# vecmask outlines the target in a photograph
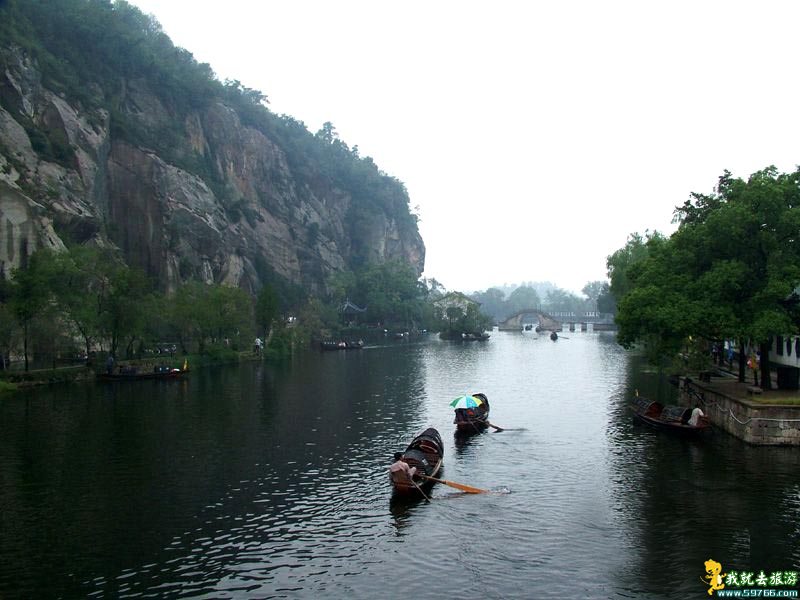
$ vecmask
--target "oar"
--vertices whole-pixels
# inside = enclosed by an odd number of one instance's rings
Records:
[[[412,483],[422,495],[428,503],[432,501],[431,500],[425,493],[419,485],[412,478],[410,479]]]
[[[504,428],[502,428],[493,424],[487,420],[486,422],[487,424],[488,425],[493,428],[497,431],[500,432],[504,431]]]
[[[474,494],[487,493],[490,491],[488,490],[478,488],[446,480],[436,478],[425,475],[421,475],[423,478],[450,486],[468,493]]]

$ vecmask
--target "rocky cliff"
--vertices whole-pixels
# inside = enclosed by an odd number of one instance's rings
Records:
[[[114,79],[114,93],[92,81],[83,81],[81,97],[73,97],[64,86],[50,86],[35,52],[0,39],[0,268],[6,277],[39,247],[62,248],[67,244],[94,244],[119,248],[129,264],[143,268],[167,292],[189,278],[233,285],[254,291],[276,277],[314,292],[323,291],[328,275],[368,261],[402,260],[422,273],[425,251],[402,184],[380,172],[368,158],[370,177],[382,187],[350,189],[324,164],[325,148],[312,156],[287,145],[287,136],[271,135],[268,127],[254,125],[220,94],[212,94],[188,108],[166,101],[158,83],[145,76],[133,77],[123,73]],[[263,122],[285,123],[264,109]],[[377,190],[381,198],[374,201],[365,190]],[[336,140],[337,150],[347,147]]]

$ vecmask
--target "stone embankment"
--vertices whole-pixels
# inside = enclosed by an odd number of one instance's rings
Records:
[[[681,404],[699,405],[713,425],[753,445],[781,445],[800,446],[800,404],[786,404],[795,399],[800,401],[800,393],[796,390],[765,390],[740,382],[731,375],[704,377],[701,381],[688,378],[681,379],[680,386]]]

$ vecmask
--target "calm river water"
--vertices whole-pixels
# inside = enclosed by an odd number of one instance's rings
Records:
[[[705,598],[704,561],[713,558],[727,571],[800,571],[800,449],[750,447],[718,431],[705,441],[686,441],[633,426],[626,402],[636,388],[649,395],[674,393],[616,344],[612,334],[568,333],[556,342],[529,333],[494,333],[487,343],[395,342],[351,352],[309,353],[284,366],[257,363],[192,372],[189,381],[75,385],[34,390],[0,402],[0,598],[154,597],[211,598]],[[392,454],[428,425],[439,428],[446,446],[444,478],[495,491],[471,496],[437,483],[431,501],[393,502],[386,472]],[[483,391],[492,403],[491,421],[509,430],[456,440],[449,401],[457,395]]]

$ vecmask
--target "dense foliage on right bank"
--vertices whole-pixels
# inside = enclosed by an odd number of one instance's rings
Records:
[[[797,292],[800,281],[800,170],[781,174],[773,166],[753,174],[746,180],[732,177],[727,171],[721,176],[714,192],[709,195],[695,193],[674,212],[680,227],[669,238],[656,234],[644,237],[633,235],[625,247],[608,258],[608,265],[611,290],[618,302],[618,342],[627,348],[642,343],[653,357],[675,356],[698,342],[708,347],[723,340],[735,340],[739,347],[740,380],[744,377],[745,343],[760,347],[762,387],[769,387],[769,340],[771,336],[796,334],[800,329],[800,297]]]

